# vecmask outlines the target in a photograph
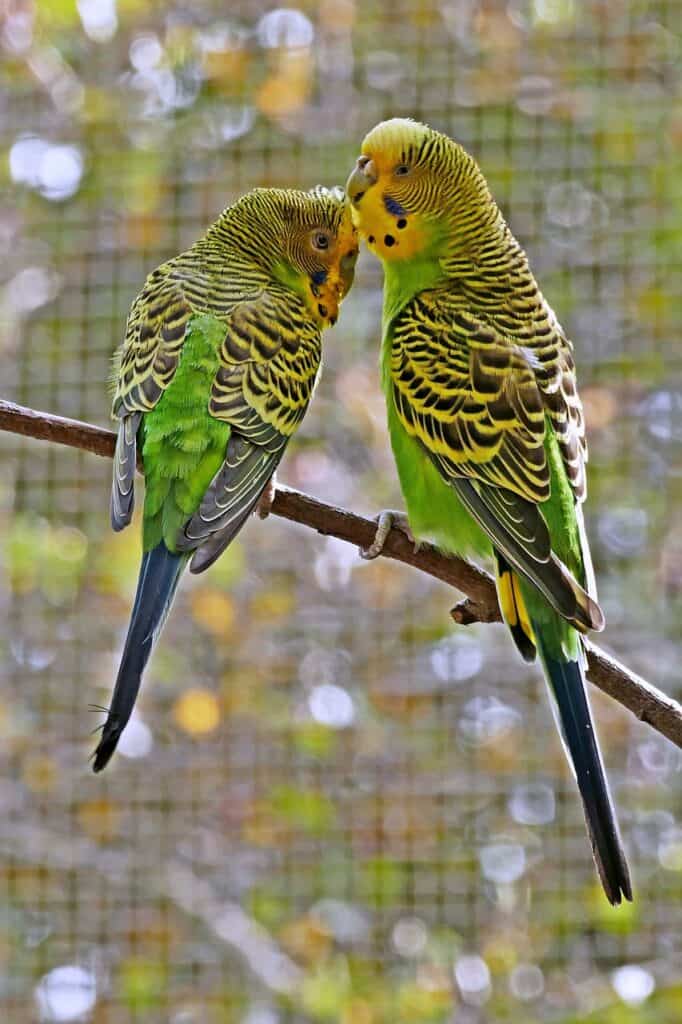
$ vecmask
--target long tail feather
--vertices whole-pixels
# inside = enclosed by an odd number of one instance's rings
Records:
[[[604,769],[588,699],[582,666],[579,661],[555,658],[544,649],[539,628],[535,632],[539,653],[545,668],[563,741],[581,794],[587,827],[597,868],[607,897],[612,904],[620,904],[622,899],[632,900],[631,883],[614,807]]]
[[[94,753],[93,770],[98,773],[105,767],[115,750],[122,732],[130,717],[137,697],[143,673],[169,611],[182,571],[188,560],[188,555],[171,553],[162,541],[153,549],[144,554],[139,574],[136,594],[127,635],[111,703],[100,741]]]

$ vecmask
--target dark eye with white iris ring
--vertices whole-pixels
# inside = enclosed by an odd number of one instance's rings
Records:
[[[329,236],[323,232],[316,232],[313,236],[313,246],[319,250],[327,250],[329,246]]]
[[[394,172],[396,176],[403,176],[407,175],[410,171],[410,166],[404,163],[396,166],[395,170]]]

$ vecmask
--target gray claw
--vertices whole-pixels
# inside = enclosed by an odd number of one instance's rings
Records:
[[[385,510],[375,517],[377,528],[373,542],[366,548],[359,547],[359,555],[366,560],[372,560],[382,553],[386,540],[392,528],[400,529],[408,538],[413,545],[416,553],[421,544],[415,538],[410,527],[407,515],[401,511]]]

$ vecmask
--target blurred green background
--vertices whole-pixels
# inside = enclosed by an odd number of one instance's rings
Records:
[[[213,570],[184,583],[145,683],[139,708],[109,771],[95,778],[87,764],[97,721],[87,704],[107,703],[130,609],[139,552],[138,528],[114,537],[108,528],[108,461],[4,434],[0,451],[0,1003],[3,1021],[196,1024],[481,1024],[485,1022],[663,1024],[682,1021],[682,754],[607,698],[593,696],[606,758],[635,878],[636,904],[611,911],[597,885],[577,796],[565,768],[538,670],[521,664],[501,626],[454,629],[447,612],[458,596],[421,574],[382,560],[364,565],[351,547],[274,518],[251,522]],[[639,0],[364,0],[305,0],[288,9],[261,2],[101,0],[3,0],[0,34],[0,289],[2,398],[107,425],[109,357],[123,335],[127,309],[149,269],[193,240],[226,204],[253,185],[342,184],[366,130],[385,115],[412,115],[452,134],[474,152],[576,348],[591,449],[587,519],[608,626],[603,643],[654,684],[679,696],[682,656],[682,344],[682,3]],[[378,265],[363,254],[355,287],[326,343],[326,370],[309,415],[282,468],[281,481],[365,513],[400,504],[377,379],[381,276]]]

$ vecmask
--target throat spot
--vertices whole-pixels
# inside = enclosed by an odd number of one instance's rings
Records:
[[[399,202],[390,196],[384,196],[383,200],[386,211],[393,216],[401,218],[405,216],[406,211]]]

